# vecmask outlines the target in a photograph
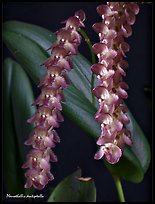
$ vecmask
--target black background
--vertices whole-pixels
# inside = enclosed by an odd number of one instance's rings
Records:
[[[133,27],[133,34],[127,41],[130,45],[131,48],[129,53],[127,53],[127,59],[129,66],[125,80],[129,86],[128,92],[129,96],[126,103],[147,137],[151,146],[152,143],[152,131],[151,108],[149,110],[147,98],[144,92],[144,86],[152,86],[152,3],[148,4],[140,4],[140,12],[137,16],[136,22]],[[113,179],[107,170],[103,165],[101,161],[97,161],[93,159],[95,153],[97,148],[93,140],[85,133],[76,126],[72,121],[65,117],[65,122],[61,126],[58,131],[61,138],[61,143],[55,148],[55,152],[58,156],[59,162],[52,165],[52,172],[56,179],[48,185],[53,187],[66,176],[76,170],[78,166],[82,168],[83,176],[94,178],[97,189],[97,202],[119,202]],[[98,37],[91,27],[96,22],[102,21],[96,11],[96,7],[102,3],[100,2],[30,2],[8,2],[3,4],[3,21],[12,20],[16,20],[34,24],[44,27],[54,32],[63,26],[59,23],[70,16],[74,15],[75,11],[82,8],[86,13],[87,18],[86,19],[85,24],[87,31],[92,43],[98,42]],[[126,199],[129,202],[141,202],[152,201],[152,167],[151,164],[146,174],[143,181],[138,184],[122,181],[123,186]],[[83,40],[79,49],[81,53],[89,59],[90,59],[90,55],[88,49]],[[4,45],[4,58],[9,56],[13,57]],[[38,90],[34,89],[35,97],[39,94]],[[46,190],[41,191],[47,196]]]

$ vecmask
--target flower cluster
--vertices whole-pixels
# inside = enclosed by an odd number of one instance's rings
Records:
[[[57,133],[54,129],[59,127],[59,123],[64,121],[63,117],[61,113],[62,108],[61,103],[65,100],[62,91],[69,85],[69,81],[67,78],[67,71],[71,70],[73,66],[69,58],[69,56],[77,54],[78,48],[81,42],[81,37],[78,32],[79,28],[84,26],[83,22],[85,19],[85,14],[81,9],[75,13],[75,15],[69,18],[63,22],[66,26],[56,32],[57,39],[55,43],[49,49],[52,53],[50,57],[43,64],[47,69],[47,73],[41,81],[39,85],[41,88],[41,94],[33,104],[38,106],[37,112],[29,119],[28,118],[28,123],[33,123],[35,127],[30,135],[30,138],[24,143],[27,145],[32,145],[33,149],[29,153],[27,156],[27,162],[21,167],[25,168],[29,168],[25,174],[27,181],[24,188],[29,188],[33,185],[37,189],[42,190],[49,180],[53,180],[54,178],[50,171],[51,167],[49,162],[57,162],[57,158],[51,148],[54,148],[56,144],[60,142],[60,139]]]
[[[123,59],[126,57],[125,53],[129,51],[129,45],[123,39],[132,35],[132,30],[131,26],[135,23],[136,16],[139,11],[139,7],[136,3],[132,2],[108,2],[107,5],[101,5],[97,7],[97,12],[102,18],[102,22],[96,23],[93,26],[94,31],[99,35],[100,42],[93,45],[93,52],[97,55],[98,59],[98,63],[92,66],[92,72],[97,75],[99,81],[99,85],[95,88],[93,90],[94,95],[98,98],[99,105],[99,109],[95,115],[95,120],[101,124],[101,134],[97,141],[97,143],[100,147],[95,155],[95,159],[101,159],[105,155],[106,160],[110,163],[114,164],[118,162],[122,154],[123,149],[125,144],[131,145],[132,144],[130,132],[124,126],[130,122],[130,121],[126,113],[128,111],[124,104],[123,100],[128,97],[126,90],[128,89],[128,85],[123,81],[123,77],[126,75],[125,70],[128,66],[128,62]]]

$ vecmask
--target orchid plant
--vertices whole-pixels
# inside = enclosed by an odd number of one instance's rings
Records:
[[[91,136],[95,139],[98,149],[94,154],[94,159],[99,160],[103,158],[104,163],[114,179],[120,201],[124,203],[125,199],[120,179],[136,182],[141,182],[150,164],[150,148],[146,138],[127,107],[124,100],[128,97],[127,90],[128,86],[124,79],[128,65],[126,53],[130,51],[130,47],[126,40],[135,31],[131,28],[136,22],[136,16],[140,11],[140,6],[134,2],[107,2],[107,4],[102,4],[97,7],[97,12],[101,18],[101,21],[93,24],[92,28],[99,35],[99,40],[93,46],[87,34],[85,24],[86,14],[82,9],[77,11],[70,17],[66,20],[62,22],[64,26],[54,33],[43,28],[33,25],[21,22],[10,21],[4,23],[3,37],[5,44],[14,55],[19,64],[11,59],[7,59],[4,63],[4,98],[7,102],[4,106],[5,136],[4,143],[7,143],[8,138],[13,135],[9,142],[13,145],[16,142],[21,144],[17,154],[22,153],[23,157],[18,164],[14,164],[14,171],[20,172],[21,168],[27,169],[25,173],[25,184],[19,180],[23,178],[24,173],[17,174],[17,178],[10,178],[9,171],[5,171],[6,186],[11,193],[18,192],[19,189],[26,193],[34,191],[34,189],[40,190],[45,189],[47,184],[53,185],[54,176],[51,171],[52,166],[51,162],[58,162],[58,159],[53,150],[60,141],[62,136],[59,136],[56,129],[61,128],[60,123],[64,121],[62,111]],[[83,178],[78,170],[58,184],[49,197],[48,202],[83,201],[83,202],[96,201],[96,196],[95,181],[91,178]],[[18,97],[14,99],[19,105],[19,110],[15,112],[15,107],[13,107],[13,113],[19,120],[19,115],[23,115],[24,124],[21,131],[17,131],[18,136],[16,138],[12,121],[11,108],[10,93]],[[88,46],[92,57],[92,62],[90,63],[77,51],[84,39]],[[40,94],[34,102],[32,88],[28,78],[27,73],[37,85],[40,90]],[[15,162],[14,158],[9,162],[7,158],[11,152],[7,152],[4,161],[5,168],[12,168],[12,162]],[[24,144],[30,146],[30,150],[27,154],[27,160],[22,150]],[[67,190],[70,185],[74,185],[75,191],[78,192],[78,199],[73,190]],[[24,139],[18,140],[23,136],[19,134],[24,134]],[[21,89],[21,84],[24,84],[24,90]],[[21,79],[17,80],[20,72]],[[14,88],[17,82],[19,87]],[[14,186],[9,185],[11,181]],[[16,126],[19,121],[15,121]],[[26,141],[23,140],[27,137]]]

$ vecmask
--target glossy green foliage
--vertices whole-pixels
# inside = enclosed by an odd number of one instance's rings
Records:
[[[48,200],[48,202],[96,202],[96,190],[94,182],[91,178],[85,179],[86,178],[81,178],[81,172],[79,168],[77,171],[67,177],[58,184],[51,194]]]
[[[18,63],[9,58],[4,61],[3,72],[3,119],[4,117],[3,124],[4,135],[3,146],[3,151],[4,167],[3,171],[7,192],[11,194],[11,193],[16,194],[27,192],[24,188],[25,179],[24,176],[24,171],[20,168],[26,159],[23,155],[25,150],[24,147],[24,142],[30,133],[32,129],[32,125],[26,124],[26,120],[33,115],[35,111],[35,107],[30,106],[34,100],[32,89],[30,82],[25,72]]]
[[[13,21],[4,23],[3,35],[3,39],[7,46],[14,55],[17,60],[22,66],[35,83],[38,85],[39,81],[46,72],[44,68],[39,66],[45,59],[50,56],[48,52],[44,51],[55,41],[55,36],[49,31],[43,28],[25,23]],[[96,140],[100,134],[100,129],[99,124],[95,121],[93,117],[97,109],[97,104],[95,108],[91,103],[91,92],[90,88],[91,72],[90,68],[91,64],[83,56],[79,54],[80,55],[72,57],[74,65],[74,69],[69,73],[69,77],[71,81],[71,85],[68,89],[64,90],[64,94],[66,99],[65,103],[63,105],[63,110],[65,114],[69,117],[84,130],[91,136]],[[104,162],[109,170],[114,174],[116,174],[121,178],[134,182],[138,182],[142,181],[144,174],[147,170],[150,162],[150,148],[146,138],[143,133],[139,126],[130,112],[128,114],[130,118],[131,122],[128,127],[131,131],[132,135],[133,143],[132,147],[126,147],[124,152],[123,157],[118,164],[111,165],[106,162]]]

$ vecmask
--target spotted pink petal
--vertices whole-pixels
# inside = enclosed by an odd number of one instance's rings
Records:
[[[44,146],[47,147],[54,148],[55,146],[55,144],[51,138],[47,137],[45,137],[44,142]]]
[[[123,126],[122,122],[116,119],[115,119],[113,123],[113,124],[112,128],[111,128],[113,132],[118,132],[122,130]]]
[[[38,173],[39,172],[34,169],[30,169],[25,173],[25,177],[28,178],[32,177],[38,174]]]
[[[70,30],[74,29],[77,29],[81,27],[82,26],[81,21],[75,16],[73,16],[69,18],[68,19],[66,22],[66,28],[68,29],[72,29]]]
[[[127,22],[129,25],[133,25],[135,23],[136,19],[135,15],[131,12],[125,11],[126,18]]]
[[[103,22],[98,23],[93,24],[93,26],[92,26],[95,32],[98,33],[103,33],[103,34],[107,33],[109,29],[108,28]]]
[[[103,64],[99,63],[95,64],[93,64],[91,68],[92,72],[96,74],[97,75],[101,75],[103,69],[105,68]]]
[[[128,4],[129,9],[136,15],[139,13],[139,5],[138,4],[134,2],[130,2],[130,4]]]
[[[50,165],[48,161],[46,159],[42,158],[40,161],[40,165],[39,165],[41,169],[48,170],[50,169]]]
[[[110,94],[109,98],[106,100],[107,105],[111,106],[117,102],[119,98],[117,94],[112,94],[114,93]]]
[[[53,98],[52,105],[53,106],[60,111],[62,110],[62,107],[60,102],[57,98]]]
[[[48,182],[49,179],[48,178],[46,174],[41,173],[38,177],[40,177],[38,179],[41,185],[45,186]]]
[[[129,68],[127,67],[129,66],[127,61],[123,60],[121,60],[118,65],[123,69]]]
[[[105,38],[106,37],[108,41],[113,40],[115,37],[116,39],[117,34],[115,30],[113,29],[109,29],[108,33],[105,34]],[[101,37],[101,42],[103,40]]]
[[[77,54],[77,50],[75,46],[71,43],[65,43],[64,46],[67,51],[68,49],[68,52],[72,55],[76,55]]]
[[[54,178],[53,174],[50,174],[52,173],[48,171],[46,174],[48,178],[48,179],[52,181]]]
[[[54,56],[60,56],[64,58],[67,56],[68,52],[66,49],[60,46],[57,46],[53,48],[52,53]]]
[[[109,6],[107,5],[100,5],[97,7],[97,11],[100,16],[105,15],[110,16],[114,14],[111,10]]]
[[[130,25],[126,24],[124,25],[122,25],[121,28],[122,32],[125,38],[126,37],[127,38],[132,35],[132,29]]]
[[[116,135],[116,133],[110,133],[107,131],[105,135],[106,136],[102,136],[102,134],[98,139],[96,144],[101,146],[102,145],[106,145],[104,144],[109,143],[114,140],[114,139]]]
[[[107,4],[112,10],[117,11],[119,10],[119,2],[107,2]]]
[[[94,44],[92,48],[95,54],[99,54],[103,52],[108,52],[108,50],[107,46],[103,43],[98,43]]]
[[[124,134],[124,138],[122,139],[124,139],[124,143],[130,146],[133,144],[133,143],[130,137],[129,137],[125,135]]]
[[[96,75],[100,75],[102,77],[101,81],[102,80],[103,83],[104,81],[104,80],[109,78],[113,76],[114,74],[114,70],[107,70],[106,67],[105,68],[102,64],[98,63],[99,64],[94,64],[91,68],[91,69]]]
[[[119,87],[118,86],[122,80],[123,80],[122,75],[119,69],[115,71],[115,73],[113,77],[113,81],[115,85],[115,87]],[[115,90],[115,89],[114,88],[114,90]]]
[[[117,35],[116,31],[113,29],[109,29],[107,25],[106,26],[103,22],[101,23],[95,23],[93,26],[94,31],[99,34],[100,40],[101,41],[106,42],[107,45],[109,43],[107,42],[115,38]]]
[[[24,184],[24,188],[28,189],[29,188],[32,186],[32,181],[29,179],[27,179],[27,181],[25,185]]]
[[[50,132],[50,137],[52,138],[54,142],[59,143],[60,141],[60,139],[57,132],[54,130],[53,129],[51,134]]]
[[[95,119],[100,123],[106,124],[110,125],[113,121],[112,117],[108,114],[104,113],[106,114],[97,114],[95,115]]]
[[[121,43],[121,49],[124,57],[124,53],[129,51],[130,49],[130,48],[129,44],[124,41]]]
[[[122,98],[126,98],[124,99],[128,98],[128,95],[126,91],[120,87],[118,89],[118,96]]]
[[[57,157],[53,152],[51,149],[50,154],[50,158],[51,162],[57,162],[58,161]]]
[[[130,145],[132,145],[131,135],[130,131],[129,131],[126,129],[122,129],[122,131],[118,134],[116,138],[117,142],[117,145],[120,149],[121,147],[122,152],[124,150],[125,144]]]
[[[72,35],[72,42],[78,44],[76,45],[80,45],[82,38],[79,34],[78,32],[74,31],[73,31],[71,35]]]
[[[100,136],[97,141],[96,144],[101,146],[102,145],[105,143],[104,138],[103,136]]]
[[[120,117],[120,120],[125,124],[129,124],[130,122],[130,120],[128,116],[124,113],[122,113]]]
[[[57,65],[61,67],[63,67],[67,70],[70,71],[72,68],[70,61],[68,59],[62,58],[62,59],[58,61]]]
[[[47,120],[46,119],[47,123],[44,123],[44,126],[45,128],[49,126],[48,125],[52,126],[53,127],[57,127],[58,128],[59,127],[59,123],[57,122],[56,118],[52,117],[54,116],[49,116]]]
[[[98,160],[102,158],[104,156],[105,152],[104,146],[101,146],[97,152],[94,157],[94,159]]]
[[[122,155],[122,153],[121,149],[117,146],[113,144],[109,143],[107,143],[106,146],[105,157],[108,162],[112,164],[113,164],[117,163]]]
[[[41,149],[41,150],[45,149],[45,147],[43,143],[43,139],[37,139],[37,136],[32,145],[32,147],[35,149]]]
[[[97,87],[93,89],[93,94],[98,98],[100,98],[105,99],[109,97],[109,93],[107,89],[103,86],[97,86]]]
[[[37,180],[33,181],[33,183],[34,188],[36,188],[37,190],[41,190],[46,186],[41,184],[40,184],[38,180]]]
[[[64,68],[56,65],[52,66],[49,66],[47,72],[48,72],[48,76],[49,76],[53,74],[55,75],[56,74],[61,75],[62,71],[63,73]]]
[[[59,122],[63,122],[64,120],[64,119],[60,111],[56,110],[55,111],[58,123]]]
[[[57,76],[56,78],[55,76],[55,82],[56,86],[64,88],[66,88],[68,85],[66,82],[65,78],[61,76]]]
[[[115,106],[114,101],[110,101],[108,105],[108,102],[106,105],[105,101],[102,101],[100,104],[100,106],[97,112],[98,113],[103,113],[101,114],[105,113],[112,114],[114,112]]]
[[[83,22],[86,18],[85,12],[81,9],[75,12],[75,16],[81,20],[79,21],[82,21]]]
[[[67,30],[63,28],[61,29],[60,30],[56,32],[57,38],[59,42],[63,39],[66,41],[66,40],[70,40],[68,41],[72,40],[70,39],[71,35],[71,31],[69,30]]]

